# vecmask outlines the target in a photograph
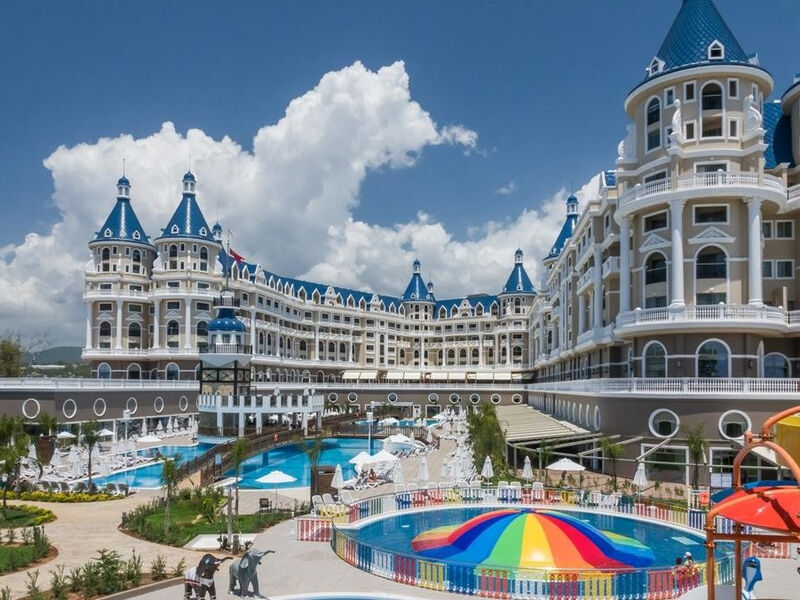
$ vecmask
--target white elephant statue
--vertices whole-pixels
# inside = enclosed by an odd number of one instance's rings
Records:
[[[251,548],[245,552],[243,556],[239,559],[234,560],[231,564],[229,570],[229,593],[245,597],[252,586],[252,594],[257,597],[260,597],[257,569],[263,556],[275,552],[272,550],[261,551]],[[238,582],[239,589],[238,594],[234,591]]]

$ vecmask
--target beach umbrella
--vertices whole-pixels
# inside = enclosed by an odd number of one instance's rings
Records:
[[[533,473],[532,468],[530,456],[525,456],[522,474],[523,478],[530,481],[533,477]]]
[[[148,432],[147,427],[147,419],[143,419],[142,424],[141,432],[140,432],[142,436],[146,436]]]
[[[29,446],[28,451],[28,459],[32,461],[34,461],[38,460],[38,458],[35,445],[32,442]]]
[[[397,461],[394,466],[392,473],[392,479],[395,484],[404,484],[404,473],[403,466],[401,461]]]
[[[491,479],[494,475],[493,467],[490,456],[487,455],[484,462],[481,472],[481,477],[486,480]]]
[[[426,441],[428,445],[433,443],[433,434],[431,428],[428,428]]]
[[[368,452],[364,451],[360,451],[358,454],[351,458],[348,462],[352,464],[359,464],[364,462],[372,458]]]
[[[97,432],[99,437],[109,437],[114,435],[114,432],[110,430],[107,428],[102,428]]]
[[[417,476],[417,480],[423,485],[427,483],[429,479],[429,473],[427,460],[424,456],[420,462]]]
[[[99,472],[100,476],[105,477],[109,475],[111,470],[107,457],[103,457],[99,462]]]
[[[156,430],[155,428],[156,433],[159,433],[163,432],[164,428],[163,427],[162,422],[160,419],[157,421]]]
[[[160,440],[162,439],[155,435],[147,435],[142,437],[141,437],[136,440],[137,443],[154,443],[162,441]]]
[[[277,488],[279,484],[292,482],[296,481],[296,478],[279,470],[274,470],[254,480],[258,483],[273,484],[274,486],[275,499],[273,507],[277,508],[278,497],[277,494]]]
[[[449,463],[446,460],[442,462],[440,476],[442,480],[446,480],[451,477],[451,471]]]
[[[68,457],[68,462],[71,464],[78,462],[79,462],[80,459],[77,447],[73,445],[70,449]]]
[[[552,471],[563,471],[576,472],[585,470],[584,466],[570,459],[565,457],[560,459],[553,463],[547,466],[546,469]]]
[[[443,527],[438,527],[424,531],[411,540],[411,546],[415,553],[445,561],[457,555],[457,560],[474,564],[476,569],[486,568],[517,569],[611,570],[648,567],[656,561],[652,549],[635,539],[612,532],[603,531],[567,513],[544,509],[506,509],[481,514],[467,521]]]
[[[331,486],[339,491],[344,487],[344,483],[342,469],[340,464],[337,464],[331,484]]]
[[[61,458],[60,454],[57,449],[56,451],[55,449],[52,456],[49,464],[54,468],[60,466],[61,462]]]
[[[75,439],[76,437],[75,435],[68,431],[62,431],[57,434],[56,438],[60,440],[66,440]]]
[[[639,462],[634,476],[633,483],[638,489],[640,493],[649,483],[646,476],[645,465],[643,462]]]
[[[75,478],[80,477],[82,473],[82,469],[80,460],[76,460],[78,461],[72,462],[71,473],[72,477]]]

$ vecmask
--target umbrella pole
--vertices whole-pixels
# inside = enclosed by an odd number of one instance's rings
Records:
[[[734,575],[735,581],[735,598],[742,598],[742,550],[742,524],[735,522],[733,528],[736,538],[734,543],[735,567]]]
[[[274,510],[277,510],[278,495],[277,494],[277,484],[276,482],[274,489],[275,501],[274,506]]]

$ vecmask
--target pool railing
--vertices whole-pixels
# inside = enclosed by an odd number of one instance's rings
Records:
[[[689,590],[707,583],[705,563],[698,562],[692,568],[658,567],[608,571],[600,569],[585,570],[505,568],[489,568],[387,550],[357,539],[353,527],[365,520],[411,510],[449,506],[534,506],[589,510],[616,515],[643,518],[704,533],[705,510],[623,501],[619,494],[583,493],[559,489],[534,490],[527,488],[469,486],[425,489],[379,495],[336,508],[332,506],[328,517],[300,517],[296,519],[297,540],[329,542],[336,555],[359,569],[395,581],[429,589],[496,598],[554,599],[561,600],[601,599],[612,600],[664,600],[677,597]],[[723,556],[716,561],[715,578],[717,584],[732,584],[734,573],[733,556]],[[729,524],[721,519],[718,530],[725,530]]]

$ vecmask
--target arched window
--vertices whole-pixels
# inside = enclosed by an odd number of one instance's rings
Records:
[[[697,377],[713,378],[729,377],[730,369],[730,353],[726,345],[717,340],[709,340],[700,345],[697,352]]]
[[[112,371],[110,366],[106,363],[101,363],[98,367],[98,378],[103,379],[110,379]]]
[[[644,278],[645,284],[645,308],[650,308],[663,307],[667,305],[667,264],[665,256],[659,252],[654,252],[648,256],[645,262],[645,274]]]
[[[791,368],[788,360],[783,354],[777,353],[770,353],[764,357],[764,377],[769,378],[787,378],[791,376]]]
[[[180,371],[178,365],[174,363],[169,363],[166,368],[166,380],[178,380],[180,375]]]
[[[720,85],[716,83],[708,83],[703,88],[701,94],[701,116],[702,120],[701,133],[702,137],[718,137],[722,136],[722,118],[723,100],[722,89]]]
[[[133,349],[137,349],[141,348],[141,327],[139,323],[131,323],[128,328],[128,340],[129,348]]]
[[[727,257],[725,253],[721,248],[714,246],[707,246],[698,253],[696,259],[696,280],[723,279],[727,279]],[[727,302],[727,293],[715,290],[705,289],[698,284],[696,294],[696,304],[715,304]]]
[[[102,321],[99,326],[99,335],[101,338],[106,337],[111,337],[111,324],[106,321]]]
[[[178,252],[178,246],[174,244],[169,247],[169,269],[177,269],[178,264],[177,260]]]
[[[141,379],[141,368],[136,364],[130,364],[127,369],[127,378],[132,380],[136,380]]]
[[[199,337],[204,337],[208,335],[207,322],[203,321],[199,321],[196,326],[196,335]]]
[[[180,329],[179,323],[174,320],[170,320],[167,325],[167,335],[172,336],[179,335]]]
[[[106,247],[102,249],[101,257],[102,263],[102,271],[107,272],[111,269],[109,264],[110,258],[110,249]]]
[[[652,98],[647,106],[646,115],[647,149],[648,152],[661,146],[661,106],[659,98]]]
[[[664,346],[659,342],[650,342],[646,347],[644,353],[644,360],[643,373],[645,378],[665,378],[667,375],[667,369],[666,352]]]
[[[139,249],[134,249],[132,253],[132,273],[140,273],[141,269],[141,253]]]
[[[208,251],[206,247],[201,247],[199,255],[200,257],[200,264],[199,266],[201,271],[208,271]]]

